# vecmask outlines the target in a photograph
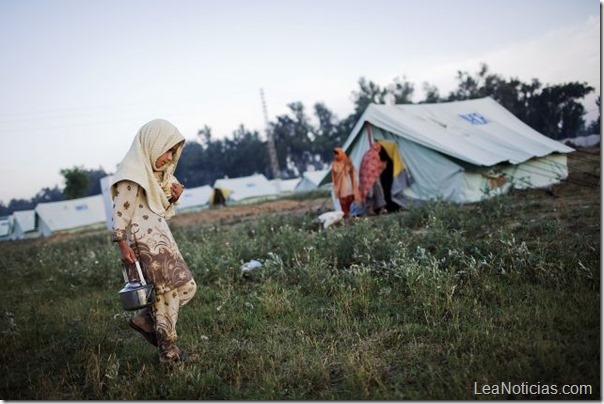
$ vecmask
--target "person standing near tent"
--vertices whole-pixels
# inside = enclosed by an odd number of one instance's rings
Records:
[[[336,147],[334,150],[334,159],[332,163],[332,182],[335,196],[339,201],[345,217],[350,217],[350,208],[352,203],[355,202],[360,203],[361,199],[356,177],[356,170],[351,160],[346,154],[342,148]]]
[[[362,159],[359,171],[360,181],[360,191],[361,199],[370,215],[375,215],[377,212],[382,214],[387,212],[385,207],[387,203],[385,197],[380,177],[387,164],[381,158],[380,154],[382,147],[379,142],[374,142],[365,154]]]
[[[180,252],[168,225],[167,220],[174,215],[174,204],[179,198],[184,188],[173,175],[184,146],[185,139],[174,125],[167,121],[156,119],[142,126],[112,179],[110,190],[113,200],[113,218],[112,239],[119,247],[122,262],[132,276],[135,272],[134,262],[139,260],[146,281],[155,287],[156,303],[129,319],[129,325],[144,336],[150,343],[158,347],[161,364],[197,360],[197,354],[181,350],[176,344],[177,334],[175,328],[180,308],[191,300],[197,288],[191,272]]]

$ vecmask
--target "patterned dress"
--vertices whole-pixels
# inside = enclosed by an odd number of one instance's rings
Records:
[[[192,274],[181,254],[170,230],[166,219],[151,210],[148,205],[144,189],[135,182],[124,180],[115,184],[116,190],[113,202],[113,241],[127,240],[130,246],[138,256],[146,281],[155,286],[156,294],[160,295],[180,287],[193,280]],[[135,268],[129,268],[130,279],[138,279]]]

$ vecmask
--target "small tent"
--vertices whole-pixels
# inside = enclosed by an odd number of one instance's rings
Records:
[[[226,206],[226,202],[228,199],[231,192],[227,189],[219,188],[212,188],[210,198],[210,203],[209,201],[210,208],[213,208]]]
[[[191,188],[185,188],[175,205],[176,213],[190,212],[202,209],[209,206],[211,196],[213,191],[212,187],[208,185]]]
[[[275,188],[281,194],[289,194],[294,192],[297,185],[301,179],[299,178],[294,178],[290,179],[274,179],[269,181]]]
[[[304,192],[314,190],[318,188],[321,181],[330,171],[328,168],[324,170],[314,171],[308,171],[304,172],[300,180],[296,186],[295,192]]]
[[[374,141],[381,141],[393,143],[403,165],[403,172],[411,180],[401,189],[391,188],[392,198],[404,203],[440,199],[461,203],[476,202],[506,192],[512,188],[532,188],[545,187],[559,182],[568,176],[566,153],[572,152],[572,149],[537,132],[521,121],[490,97],[479,99],[432,104],[378,105],[370,104],[358,121],[343,146],[358,170],[362,158]],[[331,181],[330,175],[325,175],[321,184]]]
[[[35,211],[39,218],[39,225],[42,237],[49,236],[56,232],[90,229],[99,227],[103,228],[106,222],[106,216],[103,198],[101,194],[92,196],[69,200],[44,203],[40,203],[35,207]]]
[[[10,216],[0,217],[0,240],[8,240],[10,236],[12,228],[13,223],[13,219],[12,215]]]
[[[601,134],[592,134],[592,135],[573,137],[575,138],[567,138],[559,141],[562,143],[571,147],[583,148],[587,148],[594,147],[600,145],[601,141]]]
[[[99,180],[100,181],[101,193],[103,197],[104,208],[105,214],[105,223],[108,230],[112,230],[113,203],[110,191],[110,185],[112,178],[111,174],[104,177]]]
[[[13,240],[36,238],[40,236],[40,232],[37,223],[37,217],[34,209],[28,209],[30,210],[17,211],[13,212],[12,216],[13,218],[13,224],[10,239]]]
[[[274,185],[262,174],[258,174],[249,176],[236,178],[227,178],[216,180],[213,187],[228,191],[227,203],[229,201],[237,203],[250,203],[260,200],[273,198],[278,196],[278,191]]]

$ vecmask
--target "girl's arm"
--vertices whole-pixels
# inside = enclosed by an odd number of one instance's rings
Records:
[[[138,184],[130,181],[120,181],[115,185],[116,191],[113,201],[113,221],[112,240],[118,244],[122,261],[128,264],[133,264],[137,259],[136,255],[128,243],[127,238],[128,231],[130,227],[135,208],[136,198],[139,188]]]

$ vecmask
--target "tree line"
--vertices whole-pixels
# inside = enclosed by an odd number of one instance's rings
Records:
[[[586,83],[572,82],[561,84],[545,85],[536,78],[527,83],[513,77],[507,79],[498,74],[491,73],[486,64],[481,64],[477,72],[473,74],[463,71],[457,71],[457,89],[442,97],[437,87],[426,82],[422,83],[423,99],[417,103],[432,103],[474,99],[490,96],[521,120],[537,131],[555,140],[600,132],[600,112],[596,120],[586,124],[584,117],[586,113],[582,100],[596,89]],[[300,101],[287,104],[288,112],[269,122],[268,128],[274,136],[281,178],[285,179],[298,177],[310,169],[320,170],[328,167],[331,162],[333,148],[344,143],[357,121],[370,103],[383,104],[412,104],[416,87],[403,76],[395,78],[393,82],[383,87],[376,83],[363,77],[358,80],[358,88],[351,93],[354,109],[350,115],[340,119],[322,102],[315,102],[310,113]],[[260,173],[269,178],[273,177],[269,157],[266,138],[257,131],[248,130],[242,123],[230,136],[222,139],[215,138],[210,127],[206,126],[199,130],[197,140],[187,140],[175,175],[187,188],[213,184],[215,180],[226,177],[234,178]],[[7,205],[0,201],[0,217],[18,210],[32,209],[38,203],[83,197],[100,193],[99,179],[108,174],[102,168],[90,170],[80,166],[61,170],[61,174],[65,180],[65,188],[43,188],[31,200],[13,199]],[[600,111],[600,96],[595,103]]]

